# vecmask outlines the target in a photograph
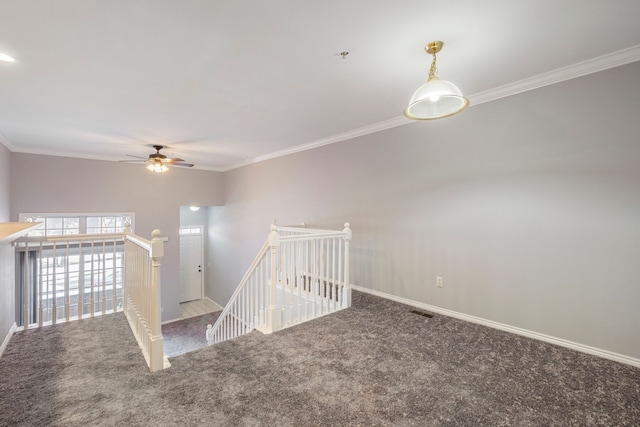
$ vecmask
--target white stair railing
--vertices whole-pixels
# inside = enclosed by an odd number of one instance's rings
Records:
[[[249,332],[255,328],[263,329],[267,323],[268,291],[264,283],[268,280],[271,255],[269,248],[269,240],[267,240],[250,266],[214,325],[208,325],[207,336],[208,343],[215,343],[231,339]]]
[[[349,244],[351,233],[348,222],[342,231],[292,227],[279,227],[274,223],[268,238],[214,325],[208,325],[206,334],[209,345],[237,337],[256,329],[264,333],[269,333],[349,307],[351,303],[351,291],[349,285]]]
[[[141,349],[149,368],[153,372],[169,367],[169,363],[163,352],[164,347],[161,329],[161,304],[160,261],[164,254],[163,242],[160,237],[160,230],[154,230],[150,241],[131,234],[128,226],[125,231],[125,263],[127,267],[125,273],[124,311],[134,335]]]

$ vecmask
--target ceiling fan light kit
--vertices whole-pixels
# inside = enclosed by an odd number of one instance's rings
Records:
[[[154,161],[154,163],[147,165],[147,169],[153,172],[159,173],[166,172],[169,168],[160,161]]]
[[[464,97],[458,87],[454,84],[448,81],[439,79],[437,75],[436,59],[436,55],[442,48],[444,44],[442,41],[434,41],[425,46],[425,51],[434,56],[430,69],[427,82],[416,90],[404,112],[405,117],[414,120],[430,120],[448,117],[463,111],[469,104],[468,99]]]

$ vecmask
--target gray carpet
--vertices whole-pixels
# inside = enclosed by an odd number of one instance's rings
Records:
[[[206,333],[208,323],[213,325],[221,313],[221,311],[215,312],[162,325],[162,332],[164,340],[164,353],[170,358],[183,354],[194,351],[207,346]]]
[[[171,358],[172,367],[159,373],[149,373],[122,313],[15,334],[0,362],[0,425],[74,426],[78,425],[189,426],[193,425],[364,426],[571,426],[575,425],[640,426],[640,369],[439,315],[429,319],[412,313],[410,307],[354,292],[353,308],[267,336],[254,332],[239,339]]]

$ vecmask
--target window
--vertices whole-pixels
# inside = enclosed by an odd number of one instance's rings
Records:
[[[47,236],[56,236],[80,234],[101,234],[120,233],[124,232],[125,224],[130,224],[133,232],[134,218],[134,213],[90,214],[70,214],[24,213],[19,214],[19,221],[26,222],[40,222],[44,225],[29,233],[28,237]]]
[[[203,234],[202,226],[185,226],[180,228],[180,235],[186,235]]]
[[[17,317],[18,324],[22,324],[25,298],[29,308],[29,323],[46,323],[54,321],[63,321],[67,318],[80,318],[99,312],[118,311],[123,305],[124,256],[124,239],[114,234],[123,233],[127,224],[133,229],[134,213],[84,214],[19,214],[19,221],[43,223],[41,227],[31,232],[16,248],[18,268],[16,277],[19,303]],[[75,239],[75,235],[91,235]],[[50,237],[59,237],[51,242]]]
[[[120,216],[89,216],[86,220],[86,234],[93,234],[116,233],[123,232],[127,223],[131,223],[131,217],[119,215]]]

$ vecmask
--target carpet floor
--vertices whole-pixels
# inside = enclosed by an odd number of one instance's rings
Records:
[[[354,293],[352,308],[269,335],[253,332],[237,339],[171,358],[172,368],[150,374],[122,313],[14,334],[0,362],[0,426],[78,426],[82,425],[173,426],[344,426],[640,426],[640,369],[552,345],[440,315],[429,318],[413,314],[410,307],[368,295]]]
[[[213,325],[221,313],[221,311],[215,312],[182,320],[162,325],[162,331],[164,342],[164,352],[169,358],[197,350],[207,346],[206,333],[208,323]]]

